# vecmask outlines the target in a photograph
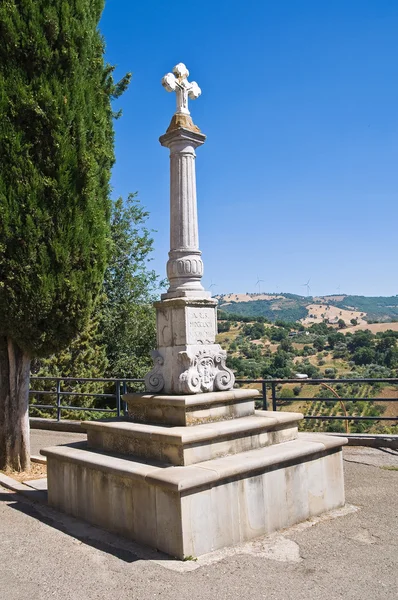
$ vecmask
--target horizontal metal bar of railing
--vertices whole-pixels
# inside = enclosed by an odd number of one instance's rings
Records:
[[[61,396],[78,396],[99,397],[103,397],[114,398],[115,394],[92,393],[84,392],[72,392],[60,391],[58,394]],[[57,390],[51,391],[30,390],[29,393],[30,395],[39,394],[55,395],[57,394]]]
[[[366,420],[366,421],[370,420],[383,421],[383,420],[387,421],[398,420],[398,418],[385,417],[377,416],[355,416],[351,415],[347,416],[342,416],[332,415],[328,416],[322,415],[316,416],[305,416],[304,419],[323,420],[343,420],[347,421],[356,420]]]
[[[257,378],[250,379],[242,378],[236,379],[236,383],[259,383],[266,382],[264,383],[286,384],[291,383],[300,384],[311,383],[309,384],[330,383],[340,383],[377,382],[398,383],[398,378],[329,378],[331,379],[323,378],[309,378],[301,378],[279,379],[275,378],[265,379]]]
[[[70,381],[98,382],[144,382],[144,379],[138,378],[92,378],[70,377],[65,377],[37,376],[35,375],[30,377],[30,381],[35,380]]]
[[[99,408],[85,407],[76,407],[68,405],[61,405],[60,408],[65,410],[78,411],[98,412],[99,413],[115,413],[116,409]],[[56,410],[58,408],[57,405],[31,405],[29,409],[36,409],[43,408]]]
[[[308,401],[308,402],[312,401],[333,402],[338,402],[343,399],[346,402],[352,402],[354,403],[364,401],[379,401],[398,402],[398,398],[379,399],[366,397],[367,398],[349,397],[340,398],[334,397],[316,397],[318,398],[311,397],[307,398],[299,396],[296,400],[303,401]],[[294,398],[286,398],[278,397],[277,400],[281,400],[290,401],[294,400]]]
[[[144,380],[140,378],[97,378],[32,376],[30,381],[52,381],[56,383],[56,390],[41,390],[33,389],[29,391],[31,396],[40,395],[51,395],[56,397],[56,404],[30,404],[31,410],[55,410],[57,414],[57,420],[61,420],[62,412],[67,411],[95,412],[120,415],[122,402],[121,395],[126,392],[129,385],[134,383],[143,384]],[[332,386],[343,385],[383,383],[387,385],[393,385],[398,384],[398,378],[390,378],[320,379],[303,378],[285,379],[246,379],[238,378],[236,384],[258,384],[261,388],[262,394],[259,398],[262,402],[264,410],[268,408],[267,391],[271,391],[272,409],[276,410],[287,403],[296,401],[305,402],[320,402],[324,403],[349,402],[356,404],[361,402],[380,403],[398,402],[398,396],[394,398],[366,397],[339,397],[303,397],[297,396],[284,398],[277,396],[277,386],[289,384],[320,386],[327,383]],[[367,416],[346,414],[348,415],[304,415],[306,420],[337,421],[388,421],[393,422],[398,421],[398,416],[385,416],[377,415]],[[65,391],[61,390],[61,383],[67,383],[71,386],[71,382],[91,382],[115,385],[115,393],[102,393]],[[84,407],[61,403],[62,396],[69,397],[77,397],[81,396],[93,398],[115,400],[115,408],[103,407]]]

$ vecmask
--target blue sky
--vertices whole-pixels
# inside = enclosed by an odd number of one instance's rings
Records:
[[[112,180],[115,197],[137,191],[142,204],[150,211],[149,225],[156,230],[152,267],[164,278],[169,242],[169,153],[157,140],[165,132],[175,108],[175,97],[163,89],[159,80],[179,62],[184,62],[202,89],[202,96],[189,104],[193,120],[207,136],[206,143],[196,153],[200,245],[205,266],[204,285],[214,293],[255,292],[257,279],[262,278],[261,291],[306,294],[304,284],[309,278],[312,295],[341,292],[368,295],[398,295],[398,2],[394,0],[271,0],[185,0],[108,0],[100,26],[107,42],[107,60],[117,66],[116,77],[132,70],[132,84],[114,108],[123,108],[123,116],[116,124],[116,160]]]

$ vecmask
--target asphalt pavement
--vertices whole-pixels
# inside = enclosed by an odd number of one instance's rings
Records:
[[[30,430],[31,455],[35,456],[40,456],[40,449],[56,445],[60,445],[83,441],[87,439],[86,434],[73,433],[57,431],[34,429]]]
[[[348,509],[333,517],[304,524],[225,552],[182,563],[112,535],[6,490],[0,487],[0,597],[7,600],[46,599],[67,600],[117,600],[161,598],[165,600],[243,599],[298,600],[397,600],[398,549],[397,528],[398,452],[346,447],[344,451],[346,490]],[[47,432],[37,436],[38,445],[51,440]]]

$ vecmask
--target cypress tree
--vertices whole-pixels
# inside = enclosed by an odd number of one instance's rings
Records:
[[[110,210],[109,191],[110,172],[114,159],[111,99],[121,94],[128,85],[129,75],[115,85],[112,75],[113,68],[104,63],[104,42],[97,28],[105,0],[3,0],[0,4],[0,340],[0,468],[29,469],[29,451],[28,393],[31,358],[52,354],[67,346],[86,325],[102,283],[107,260]]]

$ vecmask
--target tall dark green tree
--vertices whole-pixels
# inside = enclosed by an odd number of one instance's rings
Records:
[[[97,28],[105,0],[3,0],[0,4],[0,340],[0,468],[28,469],[29,463],[28,389],[31,357],[51,354],[67,346],[87,322],[102,284],[107,261],[110,217],[109,182],[114,156],[111,100],[121,94],[128,84],[129,75],[115,85],[111,67],[104,62],[104,42]]]

